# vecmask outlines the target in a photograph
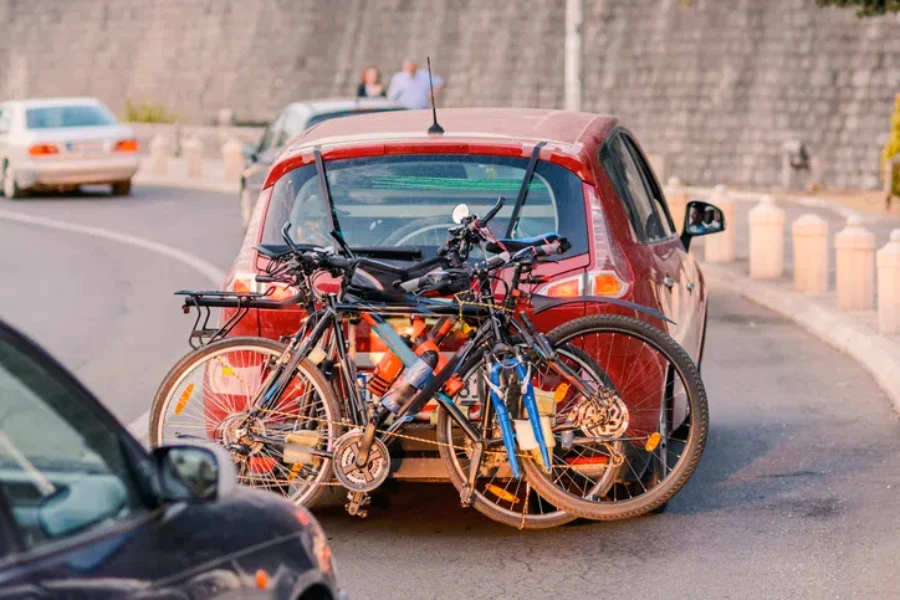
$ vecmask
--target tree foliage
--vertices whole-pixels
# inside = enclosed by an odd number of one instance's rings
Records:
[[[900,12],[900,0],[816,0],[818,6],[856,7],[856,13],[858,17],[864,17],[881,16],[893,12]]]

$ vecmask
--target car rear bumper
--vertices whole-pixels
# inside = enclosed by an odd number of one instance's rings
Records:
[[[87,184],[104,184],[131,179],[137,171],[140,163],[138,155],[127,155],[97,158],[52,160],[54,159],[32,160],[15,166],[14,172],[17,184],[24,189],[39,186],[78,185]]]

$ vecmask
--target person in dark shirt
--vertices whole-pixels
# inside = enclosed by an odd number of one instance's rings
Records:
[[[370,66],[363,70],[360,83],[357,90],[357,97],[386,97],[386,91],[381,82],[381,73],[376,67]]]

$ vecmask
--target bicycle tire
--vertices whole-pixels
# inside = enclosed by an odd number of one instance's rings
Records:
[[[545,529],[557,527],[569,523],[579,517],[559,510],[543,514],[527,514],[506,509],[489,499],[480,490],[474,490],[471,505],[480,513],[497,522],[520,529]],[[458,491],[462,490],[466,479],[455,453],[452,431],[453,421],[448,411],[439,405],[436,430],[440,455],[451,482]],[[459,369],[462,378],[468,386],[469,377],[478,373],[481,366],[484,352],[483,349],[470,357]]]
[[[575,496],[554,483],[538,462],[533,459],[523,459],[523,467],[534,488],[549,501],[570,513],[593,520],[618,520],[636,517],[653,511],[663,506],[682,489],[697,468],[706,444],[709,422],[707,397],[699,372],[687,353],[666,333],[645,322],[629,317],[618,315],[600,314],[583,317],[557,327],[548,334],[548,338],[555,346],[568,342],[581,335],[600,332],[612,332],[632,336],[650,345],[670,362],[675,369],[686,392],[691,418],[689,438],[675,466],[662,482],[637,498],[611,502]]]
[[[243,337],[235,337],[214,342],[187,354],[171,369],[162,382],[154,398],[151,410],[149,436],[151,447],[157,447],[163,442],[162,437],[164,417],[171,402],[174,398],[173,391],[186,376],[209,360],[227,352],[242,349],[256,350],[271,356],[279,356],[285,351],[285,345],[267,338]],[[334,441],[342,434],[342,415],[339,405],[334,397],[332,387],[315,365],[305,358],[298,366],[298,371],[302,373],[305,381],[310,381],[324,408],[325,430],[327,434],[327,450],[333,449]],[[329,459],[324,459],[313,483],[307,487],[305,492],[292,499],[296,503],[308,507],[313,505],[326,488],[332,477],[332,470]]]

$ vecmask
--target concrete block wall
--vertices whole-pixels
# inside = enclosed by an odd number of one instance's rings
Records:
[[[404,58],[432,56],[436,72],[447,78],[444,105],[560,107],[563,101],[564,0],[199,0],[0,0],[0,98],[53,95],[96,95],[120,111],[126,98],[165,105],[189,124],[212,124],[220,108],[232,108],[239,121],[266,121],[292,100],[353,95],[361,68],[374,62],[389,77]],[[860,21],[848,10],[816,8],[814,0],[585,0],[585,110],[617,114],[636,132],[648,152],[661,157],[667,172],[694,184],[724,183],[772,187],[781,184],[781,146],[788,140],[802,141],[815,161],[825,186],[878,188],[879,143],[887,132],[894,94],[900,91],[900,16]]]

